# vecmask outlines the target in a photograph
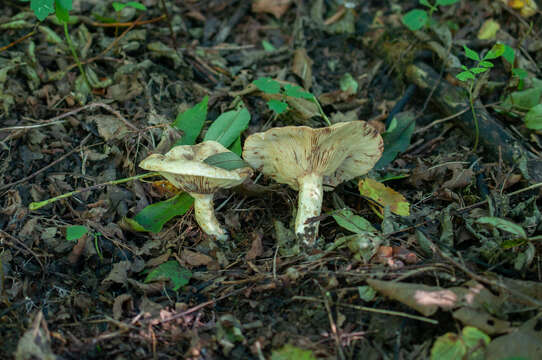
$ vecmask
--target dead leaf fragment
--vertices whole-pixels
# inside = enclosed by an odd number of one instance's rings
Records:
[[[463,325],[476,327],[488,335],[492,335],[506,333],[513,329],[510,322],[499,319],[482,310],[474,309],[470,307],[462,307],[452,314],[454,318],[460,321]]]
[[[33,359],[48,360],[56,360],[57,356],[52,351],[50,333],[48,329],[47,324],[41,311],[39,311],[35,317],[31,328],[27,330],[19,340],[17,345],[17,349],[15,353],[15,360],[29,360]]]
[[[182,254],[181,255],[181,259],[191,266],[195,266],[208,265],[214,262],[214,259],[211,257],[202,253],[196,252],[189,250],[183,250]]]
[[[249,260],[253,260],[262,255],[263,251],[263,247],[262,240],[263,236],[257,233],[253,235],[253,240],[251,245],[251,249],[247,252],[246,259]]]
[[[501,0],[502,3],[516,10],[519,10],[521,15],[526,18],[530,17],[536,14],[538,10],[538,6],[534,0]]]
[[[487,348],[486,357],[487,360],[493,360],[511,358],[540,359],[542,358],[542,319],[538,316],[524,323],[518,330],[506,335],[497,338],[492,341]]]
[[[288,9],[291,3],[291,0],[255,0],[252,4],[252,11],[256,13],[260,13],[262,12],[269,13],[273,15],[279,20],[282,16]]]
[[[310,89],[312,85],[312,70],[313,60],[308,56],[306,51],[303,47],[299,49],[295,50],[293,62],[292,67],[292,72],[301,78],[303,82],[303,87],[306,89]]]
[[[113,305],[113,318],[117,320],[118,320],[122,317],[123,307],[126,307],[129,311],[133,310],[133,299],[131,295],[129,294],[121,294],[115,298]]]
[[[112,269],[108,275],[101,283],[105,285],[110,285],[113,283],[125,284],[128,278],[128,272],[130,269],[131,265],[130,261],[121,261],[121,262],[114,264]]]
[[[406,200],[403,195],[375,180],[369,178],[361,179],[358,185],[359,187],[360,194],[376,201],[380,206],[389,206],[390,210],[397,215],[406,216],[410,215],[409,208],[409,204]]]

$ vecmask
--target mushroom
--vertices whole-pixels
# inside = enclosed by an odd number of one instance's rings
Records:
[[[254,168],[271,177],[276,181],[288,185],[299,192],[298,207],[295,223],[295,233],[308,247],[314,245],[318,230],[319,221],[308,221],[309,219],[320,215],[324,190],[331,190],[338,184],[367,173],[381,157],[383,149],[383,141],[378,132],[364,121],[341,122],[328,127],[315,129],[304,126],[291,126],[276,128],[249,136],[244,142],[243,158]]]
[[[194,198],[194,209],[196,221],[204,232],[219,240],[228,240],[228,233],[219,223],[214,213],[213,198],[215,192],[219,189],[229,188],[242,184],[244,180],[252,175],[252,169],[246,166],[230,170],[208,164],[204,161],[214,155],[231,152],[219,143],[214,141],[207,141],[194,145],[188,145],[176,146],[164,155],[158,154],[151,155],[142,161],[139,165],[142,169],[158,172],[176,187],[186,192]]]

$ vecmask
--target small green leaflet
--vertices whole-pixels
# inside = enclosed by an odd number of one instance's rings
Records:
[[[408,12],[402,17],[402,21],[405,26],[411,31],[415,31],[419,30],[425,26],[428,20],[428,15],[426,11],[419,9],[415,9]]]
[[[476,61],[480,61],[480,58],[478,54],[473,50],[469,48],[465,45],[463,45],[465,54],[466,57],[472,60]]]
[[[140,226],[140,230],[156,233],[160,232],[164,224],[171,219],[176,216],[185,214],[189,210],[193,203],[193,198],[186,193],[179,193],[179,194],[167,200],[152,204],[147,206],[132,219],[124,218],[129,223],[136,229],[138,224]]]
[[[183,145],[194,145],[202,129],[207,116],[208,102],[208,96],[205,96],[202,101],[191,108],[179,114],[178,115],[175,121],[172,125],[177,129],[183,131],[183,135],[181,139],[176,142],[174,146]]]
[[[332,214],[333,217],[339,226],[354,233],[359,234],[365,232],[377,232],[377,230],[373,227],[369,221],[362,217],[354,214],[351,209],[342,209]]]
[[[451,5],[458,2],[460,0],[437,0],[436,3],[436,5],[442,5],[444,6]]]
[[[118,12],[125,8],[126,7],[130,7],[135,8],[135,9],[144,11],[148,9],[144,6],[144,5],[137,2],[131,1],[126,3],[113,2],[112,5],[115,11]]]
[[[512,222],[501,218],[495,217],[480,217],[475,221],[479,224],[489,225],[494,227],[500,230],[505,231],[514,235],[522,239],[526,239],[527,237],[525,231],[521,226],[516,224]]]
[[[280,91],[280,84],[276,81],[268,77],[260,77],[253,82],[254,85],[261,91],[268,94],[278,94]]]
[[[204,138],[204,141],[211,140],[217,141],[227,148],[234,142],[247,127],[250,120],[250,113],[245,107],[239,108],[241,109],[226,112],[220,115],[210,126]]]
[[[66,228],[66,240],[69,241],[75,241],[79,239],[84,236],[88,232],[88,228],[84,226],[80,225],[74,225]]]
[[[281,114],[287,110],[288,106],[288,104],[282,101],[281,101],[274,99],[272,99],[267,102],[269,109],[280,115]]]
[[[54,1],[55,0],[32,0],[30,5],[31,9],[39,20],[42,21],[49,15],[55,12]]]
[[[276,48],[268,41],[264,39],[261,43],[262,43],[262,47],[263,47],[265,51],[271,52],[276,50]]]
[[[232,152],[225,152],[212,155],[205,159],[203,162],[209,165],[221,168],[227,170],[234,170],[239,168],[248,167],[249,165],[239,156]]]
[[[176,291],[182,287],[189,283],[190,278],[192,277],[192,273],[188,270],[183,268],[179,265],[177,261],[171,260],[163,263],[151,271],[149,273],[145,279],[144,283],[160,280],[169,280],[173,285],[173,290]]]
[[[305,91],[304,89],[299,86],[288,84],[287,83],[284,87],[285,95],[296,98],[301,98],[309,100],[313,100],[314,96],[309,92]]]

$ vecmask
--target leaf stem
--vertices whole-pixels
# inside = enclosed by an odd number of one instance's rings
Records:
[[[63,22],[65,37],[66,37],[66,41],[71,51],[75,61],[82,75],[84,80],[90,91],[92,90],[92,88],[88,79],[85,71],[80,61],[73,43],[69,34],[67,22]]]
[[[472,80],[470,84],[468,92],[469,92],[469,102],[473,118],[473,120],[475,128],[475,140],[472,152],[476,152],[478,146],[479,140],[479,127],[478,120],[475,109],[474,105],[473,92],[474,84],[474,80]]]

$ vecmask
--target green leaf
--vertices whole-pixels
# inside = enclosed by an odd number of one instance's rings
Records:
[[[462,338],[469,352],[469,359],[476,360],[481,359],[479,360],[485,359],[485,348],[491,341],[490,337],[480,330],[475,327],[469,326],[465,326],[462,331]]]
[[[503,55],[506,50],[505,45],[503,44],[495,44],[486,54],[483,58],[483,60],[489,60],[497,58]]]
[[[526,127],[530,129],[538,131],[538,130],[542,130],[542,104],[537,104],[529,110],[524,119]]]
[[[486,60],[479,62],[479,66],[487,68],[491,68],[495,65],[492,62],[488,61],[484,61]]]
[[[527,71],[523,69],[519,68],[515,68],[511,70],[513,75],[518,77],[521,80],[525,79],[528,75]]]
[[[310,350],[305,350],[294,346],[290,344],[287,344],[280,349],[272,351],[271,360],[316,360],[316,358]]]
[[[372,287],[365,285],[363,286],[358,286],[358,293],[361,299],[366,302],[373,301],[376,296],[376,292]]]
[[[380,159],[375,166],[376,169],[381,169],[393,161],[398,154],[406,150],[410,144],[411,137],[415,128],[415,118],[413,114],[409,112],[403,112],[396,115],[392,120],[386,132],[381,135],[384,141],[384,151]]]
[[[471,72],[474,74],[478,74],[483,73],[489,70],[487,67],[474,67],[470,69],[470,73]]]
[[[503,53],[502,55],[505,60],[511,64],[514,64],[515,53],[514,49],[509,46],[505,44],[504,47],[505,48]]]
[[[458,0],[437,0],[436,3],[437,6],[446,6],[454,4],[460,1]]]
[[[353,213],[352,209],[342,209],[331,214],[339,226],[354,233],[360,234],[366,232],[377,232],[375,228],[371,224],[369,221],[362,217]]]
[[[243,107],[237,110],[229,111],[220,115],[210,126],[204,138],[204,141],[210,140],[214,140],[220,143],[225,147],[229,147],[240,135],[247,127],[250,120],[250,114],[246,108]]]
[[[177,261],[173,260],[161,264],[150,272],[147,276],[144,281],[146,283],[159,280],[169,280],[173,285],[173,290],[176,291],[182,287],[189,283],[190,278],[192,277],[192,273],[188,270],[181,267]]]
[[[240,168],[249,167],[248,163],[247,163],[240,157],[236,154],[232,152],[224,152],[222,153],[215,154],[206,158],[203,162],[209,165],[217,167],[228,170],[234,170]]]
[[[39,20],[42,21],[49,15],[55,12],[55,6],[54,8],[55,1],[53,0],[31,0],[31,9]]]
[[[268,94],[276,94],[280,93],[280,83],[268,77],[260,77],[253,82],[254,85],[261,91]]]
[[[262,47],[263,47],[265,51],[270,52],[275,51],[276,49],[270,42],[264,39],[261,43],[262,43]]]
[[[428,15],[425,10],[417,9],[413,9],[405,14],[402,18],[403,23],[408,29],[412,31],[416,31],[424,27],[427,23],[428,19]]]
[[[341,77],[340,82],[340,86],[341,90],[345,92],[349,92],[354,94],[357,93],[358,87],[358,82],[354,79],[350,73],[346,73]]]
[[[469,48],[465,45],[463,45],[465,54],[466,57],[472,60],[479,61],[480,61],[479,55],[473,50]]]
[[[132,219],[146,231],[156,233],[160,232],[164,224],[171,219],[176,216],[185,214],[189,210],[193,203],[193,198],[186,193],[179,193],[179,194],[167,200],[152,204],[147,206]]]
[[[79,239],[84,236],[88,232],[88,228],[84,226],[80,225],[75,225],[71,226],[66,227],[66,240],[69,241],[75,241]]]
[[[309,100],[313,100],[314,98],[313,94],[304,90],[304,89],[299,86],[295,85],[287,84],[284,86],[285,94],[288,96],[295,98],[301,98]]]
[[[431,8],[433,6],[427,1],[429,0],[419,0],[419,4],[426,6]]]
[[[489,225],[503,231],[505,231],[525,240],[527,237],[525,230],[519,225],[507,220],[501,218],[495,217],[481,217],[476,220],[477,224]]]
[[[126,7],[130,7],[135,8],[135,9],[144,11],[148,9],[144,6],[144,5],[137,2],[136,2],[130,1],[132,2],[123,3],[117,2],[113,2],[112,5],[115,11],[118,12],[125,8]]]
[[[68,11],[72,10],[73,7],[72,0],[55,0],[55,2],[56,6],[60,6]]]
[[[181,139],[176,142],[174,146],[183,145],[194,145],[202,129],[207,116],[208,102],[208,96],[205,96],[202,101],[191,108],[181,113],[180,112],[172,126],[184,132]]]
[[[289,105],[285,102],[279,100],[273,99],[272,99],[267,102],[269,109],[280,115],[281,114],[287,110],[288,106]]]
[[[508,95],[503,104],[504,107],[513,107],[522,110],[527,111],[541,102],[542,91],[542,87],[536,87],[520,91],[516,91]]]
[[[451,360],[462,359],[467,352],[467,348],[461,339],[457,334],[453,333],[447,333],[437,338],[431,350],[431,360]]]
[[[58,20],[61,24],[67,24],[69,21],[69,11],[65,8],[60,5],[59,4],[58,0],[56,0],[55,3],[55,14]]]
[[[239,156],[241,156],[242,152],[241,136],[240,138],[240,135],[228,149]]]
[[[466,71],[460,72],[460,73],[456,75],[456,78],[461,81],[474,80],[475,78],[474,74],[468,70]]]

